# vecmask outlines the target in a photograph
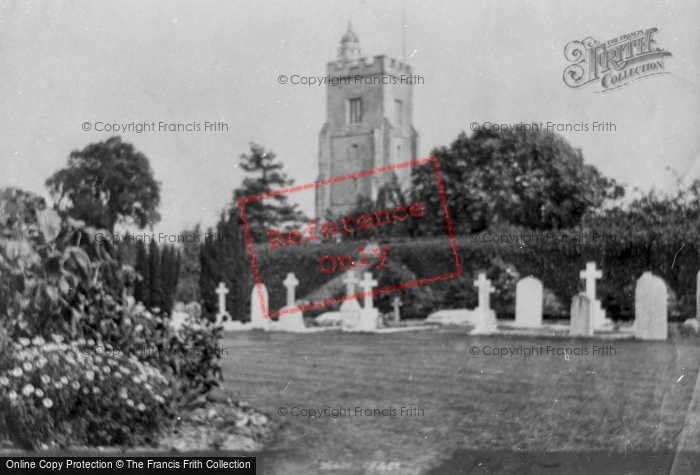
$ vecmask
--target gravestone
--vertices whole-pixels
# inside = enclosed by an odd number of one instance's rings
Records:
[[[516,284],[516,307],[515,324],[520,327],[537,328],[542,325],[543,301],[543,286],[541,281],[534,277],[530,276],[522,279]]]
[[[231,317],[226,310],[226,296],[229,292],[229,291],[223,282],[220,282],[216,290],[216,294],[218,295],[218,312],[216,316],[217,320],[217,324],[221,324],[224,319],[229,320]]]
[[[572,298],[570,320],[570,327],[569,336],[592,336],[594,333],[593,310],[592,300],[590,298],[586,293],[579,293]]]
[[[496,314],[490,307],[490,294],[494,292],[495,288],[491,286],[490,280],[486,278],[485,273],[480,273],[478,279],[473,283],[478,289],[478,306],[474,311],[475,321],[474,319],[475,327],[470,334],[490,334],[497,331]]]
[[[185,312],[187,312],[191,317],[197,321],[201,318],[202,315],[201,306],[198,302],[194,301],[190,301],[185,307]]]
[[[289,313],[284,313],[278,317],[278,320],[270,328],[278,331],[301,332],[305,331],[306,328],[304,323],[302,310],[300,310]],[[297,308],[295,304],[295,289],[299,283],[294,274],[289,272],[283,283],[287,290],[287,305],[282,309],[283,311]]]
[[[365,294],[364,301],[364,307],[360,311],[359,325],[356,328],[357,330],[368,331],[376,330],[378,328],[379,314],[378,309],[373,307],[373,296],[371,293],[376,285],[378,284],[378,281],[372,278],[372,274],[369,272],[364,272],[364,279],[360,283]]]
[[[663,280],[659,277],[654,275],[650,272],[645,272],[637,282],[635,293],[635,337],[642,340],[666,340],[668,336],[668,312],[667,308],[668,294],[666,286]]]
[[[400,312],[400,308],[403,304],[403,303],[398,295],[396,296],[395,296],[392,302],[393,310],[393,319],[395,324],[401,323],[400,322],[401,316]]]
[[[263,284],[259,284],[262,292],[262,298],[260,295],[257,284],[253,286],[251,297],[251,327],[254,329],[267,329],[270,324],[270,319],[265,317],[265,313],[269,313],[269,309],[268,300],[269,302],[267,287]],[[262,307],[263,303],[265,308],[264,313]]]
[[[173,307],[173,312],[186,312],[185,304],[183,302],[179,301],[176,301]]]
[[[606,320],[605,311],[603,310],[601,302],[596,297],[596,281],[602,278],[603,274],[601,270],[596,268],[595,262],[587,262],[586,269],[580,272],[580,278],[586,281],[585,288],[586,286],[585,294],[591,299],[593,324],[594,329],[602,329],[611,325],[611,322]]]
[[[355,285],[358,281],[352,271],[348,271],[345,278],[346,292],[346,296],[353,296],[352,299],[343,301],[340,307],[340,312],[342,316],[344,328],[353,329],[360,323],[360,314],[362,309],[354,296],[355,294]]]

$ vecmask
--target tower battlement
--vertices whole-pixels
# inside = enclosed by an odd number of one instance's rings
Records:
[[[358,36],[349,27],[340,42],[336,60],[325,64],[329,80],[326,89],[326,120],[319,135],[319,172],[318,181],[413,160],[418,156],[418,135],[412,125],[412,83],[413,70],[409,65],[388,56],[363,57]],[[361,197],[376,201],[380,189],[395,178],[398,185],[405,189],[410,185],[410,171],[406,168],[379,176],[369,176],[362,179],[344,181],[316,188],[316,217],[343,216],[354,208]]]
[[[408,75],[412,75],[412,70],[411,66],[384,55],[380,55],[372,58],[361,58],[354,62],[344,61],[336,61],[327,63],[327,74],[334,76],[342,76],[340,77],[359,75],[363,76],[380,75],[391,75],[395,76]]]

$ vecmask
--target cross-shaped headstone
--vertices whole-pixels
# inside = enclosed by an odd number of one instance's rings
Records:
[[[372,279],[372,274],[369,272],[364,272],[364,280],[361,281],[360,284],[363,289],[363,292],[366,294],[364,298],[364,308],[367,309],[373,308],[373,296],[371,292],[376,285],[379,284],[377,280]]]
[[[393,298],[392,304],[394,312],[394,322],[397,323],[400,321],[400,307],[401,307],[403,303],[398,295]]]
[[[229,291],[223,282],[220,282],[216,290],[216,294],[218,295],[218,310],[219,308],[218,316],[223,316],[227,315],[226,308],[226,296],[229,292]]]
[[[345,279],[346,291],[346,296],[350,296],[355,294],[355,284],[359,282],[355,277],[352,272],[348,272]]]
[[[294,273],[288,273],[287,277],[283,283],[287,289],[287,307],[293,307],[295,303],[295,289],[299,282],[295,277]]]
[[[490,294],[494,292],[495,288],[491,286],[491,281],[487,279],[485,273],[480,273],[478,280],[474,281],[474,285],[478,288],[478,307],[488,309],[490,308]]]
[[[596,300],[596,280],[602,278],[603,275],[601,270],[597,270],[595,262],[587,262],[585,270],[580,272],[580,278],[585,279],[586,283],[586,288],[585,292],[588,297],[592,300]]]

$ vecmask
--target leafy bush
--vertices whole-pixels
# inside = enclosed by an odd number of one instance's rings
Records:
[[[63,344],[63,337],[55,335],[52,342],[47,343],[40,336],[30,340],[22,337],[0,361],[0,432],[7,434],[16,444],[28,449],[34,449],[41,445],[65,447],[71,445],[131,445],[151,442],[160,430],[168,426],[173,414],[167,378],[154,367],[140,362],[133,356],[101,356],[94,353],[97,347],[111,348],[106,343],[81,340]]]
[[[81,338],[99,341],[125,352],[138,348],[157,349],[143,359],[169,377],[179,403],[194,403],[218,384],[221,374],[217,353],[193,351],[195,346],[215,348],[219,333],[217,329],[209,325],[175,331],[164,316],[152,314],[127,295],[137,277],[133,268],[123,266],[110,254],[114,251],[108,244],[91,239],[97,233],[106,231],[86,226],[83,222],[59,215],[47,207],[42,198],[16,189],[0,189],[0,313],[0,322],[7,328],[10,339],[42,337],[46,339],[55,334],[70,340]]]

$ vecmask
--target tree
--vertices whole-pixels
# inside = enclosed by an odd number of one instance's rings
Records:
[[[164,310],[170,310],[162,308],[163,303],[161,255],[159,248],[155,240],[150,240],[148,256],[149,268],[149,282],[150,306],[160,308]]]
[[[232,211],[228,215],[222,214],[215,231],[226,238],[220,241],[214,240],[206,242],[201,246],[200,290],[204,309],[210,318],[218,312],[218,296],[215,289],[222,281],[229,290],[226,299],[226,308],[234,320],[244,320],[248,318],[251,291],[254,283],[250,261],[248,257],[246,241],[238,213]],[[210,228],[209,233],[214,232]]]
[[[134,149],[132,145],[121,141],[121,137],[115,136],[104,142],[89,145],[81,151],[72,151],[68,160],[68,167],[58,171],[46,181],[46,185],[59,210],[67,212],[69,216],[85,221],[88,225],[113,231],[116,224],[121,221],[132,221],[140,230],[161,220],[157,210],[160,200],[160,183],[155,180],[147,157]]]
[[[137,253],[135,269],[139,276],[136,280],[134,294],[134,298],[138,301],[142,302],[146,308],[151,308],[150,287],[150,264],[148,258],[148,253],[145,244],[141,240],[137,247]]]
[[[463,132],[449,148],[443,147],[433,150],[441,170],[449,213],[456,231],[461,233],[478,232],[497,222],[503,222],[538,230],[565,228],[578,224],[587,210],[601,207],[606,202],[620,198],[625,192],[614,180],[606,178],[593,166],[584,164],[581,149],[573,149],[560,135],[542,131],[502,133],[480,130],[469,138]],[[423,166],[414,168],[412,178],[415,199],[424,202],[429,210],[428,214],[432,219],[421,220],[422,231],[428,235],[444,230],[444,217],[440,211],[440,199],[434,185],[435,177],[431,168]]]
[[[199,301],[201,295],[200,288],[200,284],[201,260],[200,262],[201,245],[199,241],[199,237],[201,233],[199,223],[191,230],[184,230],[182,234],[186,236],[191,236],[192,240],[184,242],[180,255],[180,268],[176,299],[183,302]]]
[[[241,188],[234,190],[234,207],[236,207],[239,199],[280,190],[292,185],[294,180],[288,179],[286,174],[282,173],[283,164],[275,161],[277,156],[272,152],[266,152],[264,147],[251,142],[250,149],[250,155],[241,154],[241,166],[245,172],[259,174],[253,178],[245,178]],[[274,229],[293,229],[307,219],[301,211],[297,210],[298,204],[289,204],[287,195],[276,195],[271,197],[245,204],[246,219],[253,241],[260,242],[267,239],[267,231]]]

